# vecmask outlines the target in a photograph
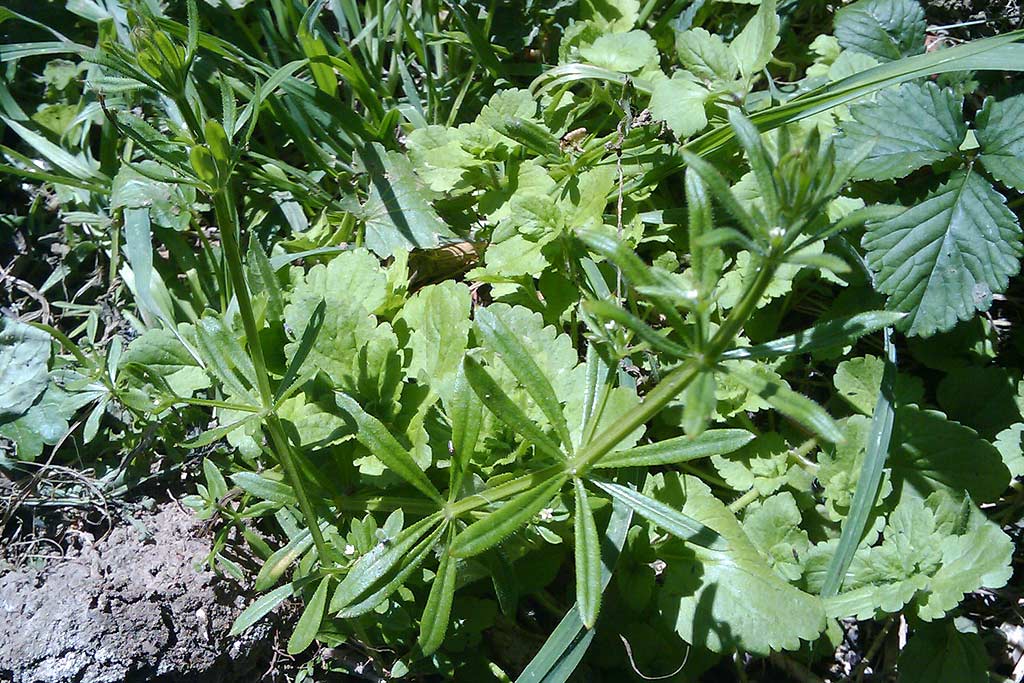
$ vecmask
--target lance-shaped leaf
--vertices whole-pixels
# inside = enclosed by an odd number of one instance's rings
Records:
[[[441,503],[444,499],[413,459],[382,423],[364,411],[355,400],[340,391],[336,396],[337,405],[354,419],[358,428],[356,437],[371,453],[387,467],[434,501]]]
[[[389,543],[380,543],[356,562],[334,593],[329,608],[331,613],[336,613],[347,607],[373,589],[384,577],[392,572],[417,545],[438,523],[440,516],[436,514],[419,521],[402,531]]]
[[[600,608],[602,591],[600,550],[599,539],[596,525],[585,487],[580,479],[575,479],[574,551],[577,606],[584,625],[589,629],[594,628]]]
[[[557,444],[546,435],[501,388],[485,369],[473,357],[466,355],[463,364],[465,373],[472,388],[487,407],[498,419],[550,457],[560,459],[565,458]]]
[[[324,614],[331,577],[325,577],[320,582],[298,621],[287,644],[287,653],[294,655],[303,652],[313,641],[320,628]]]
[[[203,432],[193,439],[183,442],[181,445],[187,448],[197,448],[208,445],[247,425],[263,418],[262,414],[258,413],[251,413],[234,422],[211,429]]]
[[[728,113],[728,119],[738,141],[746,153],[751,168],[756,178],[759,192],[769,219],[774,221],[779,211],[779,194],[773,171],[775,165],[761,141],[759,130],[737,109],[730,109]]]
[[[755,237],[760,236],[764,229],[757,225],[750,213],[742,206],[730,188],[729,183],[713,165],[692,153],[684,151],[682,155],[687,168],[701,178],[707,190],[722,207],[740,223],[750,236]]]
[[[525,525],[546,506],[551,499],[559,492],[567,477],[563,475],[556,475],[519,495],[510,499],[500,507],[483,518],[471,524],[454,539],[450,552],[456,557],[469,557],[479,554],[500,543],[510,535]]]
[[[561,405],[549,380],[534,360],[530,352],[521,342],[516,331],[511,330],[499,316],[484,308],[477,308],[475,315],[476,324],[484,345],[497,353],[511,372],[533,399],[555,430],[571,457],[572,451],[571,439]]]
[[[705,370],[697,375],[692,383],[685,389],[683,419],[682,426],[687,436],[698,437],[705,429],[717,404],[716,393],[716,381],[713,371]]]
[[[403,585],[426,558],[437,543],[443,533],[447,522],[440,525],[410,551],[401,558],[400,562],[392,566],[389,572],[358,597],[355,602],[347,605],[338,611],[337,616],[343,619],[353,618],[367,613],[375,608],[392,593]]]
[[[294,491],[290,485],[281,481],[275,480],[257,473],[248,471],[241,471],[230,476],[234,484],[246,492],[265,500],[271,501],[285,505],[295,505],[297,501]]]
[[[453,386],[452,393],[445,406],[451,424],[452,434],[452,447],[449,482],[449,495],[452,500],[459,495],[464,477],[476,447],[482,425],[483,413],[483,405],[469,384],[464,368],[460,364]]]
[[[790,389],[769,374],[732,366],[728,371],[729,376],[767,402],[773,408],[827,441],[834,443],[842,442],[844,438],[841,431],[834,421],[822,407],[812,400]]]
[[[291,539],[288,543],[277,550],[267,559],[256,578],[254,588],[258,591],[266,590],[275,584],[289,567],[311,547],[313,542],[310,532],[306,530],[302,530]]]
[[[418,644],[424,656],[429,656],[438,649],[442,643],[448,628],[456,583],[458,561],[451,556],[450,548],[454,535],[454,526],[449,531],[448,547],[442,552],[439,565],[421,618]]]
[[[754,438],[753,433],[740,429],[718,429],[705,431],[695,437],[689,435],[672,438],[655,443],[611,453],[597,462],[594,467],[602,468],[642,466],[659,466],[673,464],[711,456],[728,454],[744,446]]]
[[[260,597],[245,609],[236,619],[229,632],[229,637],[237,636],[250,626],[256,623],[285,600],[296,593],[301,582],[293,582],[282,586]]]
[[[583,309],[601,319],[615,322],[632,331],[643,341],[647,343],[652,349],[676,358],[685,358],[691,355],[688,349],[671,341],[665,336],[656,331],[630,312],[608,301],[589,299],[583,302]]]
[[[721,359],[768,359],[844,346],[851,344],[861,337],[893,325],[900,321],[907,314],[891,311],[869,311],[848,317],[828,321],[791,335],[753,346],[732,349],[722,354]]]
[[[592,479],[596,485],[615,499],[627,504],[635,513],[648,520],[680,539],[693,544],[713,550],[724,551],[728,549],[728,544],[717,532],[694,519],[667,505],[623,485],[597,479]]]

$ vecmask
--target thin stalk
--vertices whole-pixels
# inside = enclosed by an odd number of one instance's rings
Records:
[[[329,555],[311,502],[303,484],[286,435],[278,417],[274,411],[274,400],[259,333],[244,275],[238,238],[240,230],[236,208],[229,187],[220,187],[213,194],[215,214],[220,230],[223,249],[246,335],[246,341],[254,366],[260,398],[265,418],[265,425],[289,483],[294,489],[300,510],[309,528],[321,562],[329,563]]]

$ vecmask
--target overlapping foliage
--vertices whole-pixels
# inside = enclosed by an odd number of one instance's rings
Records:
[[[149,5],[69,3],[77,18],[67,36],[10,9],[0,19],[49,37],[0,45],[4,172],[52,191],[70,242],[101,264],[107,294],[132,301],[116,331],[99,337],[97,313],[40,325],[5,318],[0,335],[0,431],[17,459],[30,461],[74,432],[108,461],[144,442],[202,453],[202,482],[186,501],[202,517],[220,520],[210,566],[253,583],[259,594],[234,626],[240,633],[290,597],[305,601],[287,648],[299,654],[315,643],[388,652],[373,664],[388,676],[432,675],[451,680],[564,681],[579,667],[615,681],[632,669],[671,671],[685,642],[693,654],[674,679],[693,680],[726,654],[794,651],[807,662],[821,661],[837,644],[836,619],[904,615],[915,629],[901,663],[956,644],[972,657],[947,663],[976,676],[980,659],[975,638],[952,625],[963,595],[1009,581],[1012,542],[979,503],[1012,515],[1020,506],[1003,495],[1023,467],[1018,373],[996,357],[988,311],[1019,270],[1022,96],[981,82],[1021,63],[1015,34],[924,54],[924,18],[916,2],[862,0],[840,10],[807,50],[786,42],[791,21],[820,20],[818,8],[761,3],[358,3],[188,3],[184,17]],[[535,658],[480,644],[552,633]],[[979,415],[959,393],[970,384],[1006,400]],[[42,65],[43,102],[32,100],[35,65]],[[534,620],[536,604],[565,618]],[[956,369],[940,382],[923,368]]]

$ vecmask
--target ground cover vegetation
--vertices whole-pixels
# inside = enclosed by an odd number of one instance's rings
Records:
[[[0,351],[0,465],[15,500],[5,517],[8,540],[16,536],[18,511],[125,497],[156,479],[184,481],[185,502],[212,530],[208,568],[252,584],[251,601],[232,629],[246,631],[286,601],[302,607],[286,638],[299,677],[485,681],[797,679],[1004,680],[1014,667],[995,603],[1012,594],[1016,532],[1024,505],[1024,431],[1019,282],[1024,165],[1023,35],[1013,32],[966,41],[930,28],[917,1],[481,1],[226,0],[174,3],[74,0],[0,7],[0,184],[4,249]],[[852,667],[841,656],[856,625],[872,638]]]

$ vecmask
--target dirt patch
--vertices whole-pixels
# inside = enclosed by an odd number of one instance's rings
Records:
[[[142,520],[145,529],[120,525],[98,544],[87,543],[65,560],[40,570],[17,570],[0,577],[0,680],[15,683],[103,683],[117,681],[257,681],[265,672],[272,653],[275,625],[268,620],[236,638],[226,636],[235,618],[250,599],[239,584],[196,567],[209,551],[209,543],[198,536],[194,516],[170,503]]]
[[[1022,0],[932,0],[924,3],[928,23],[932,26],[950,26],[948,33],[959,38],[968,39],[993,35],[1021,28],[1024,23],[1024,12],[1022,12]]]

